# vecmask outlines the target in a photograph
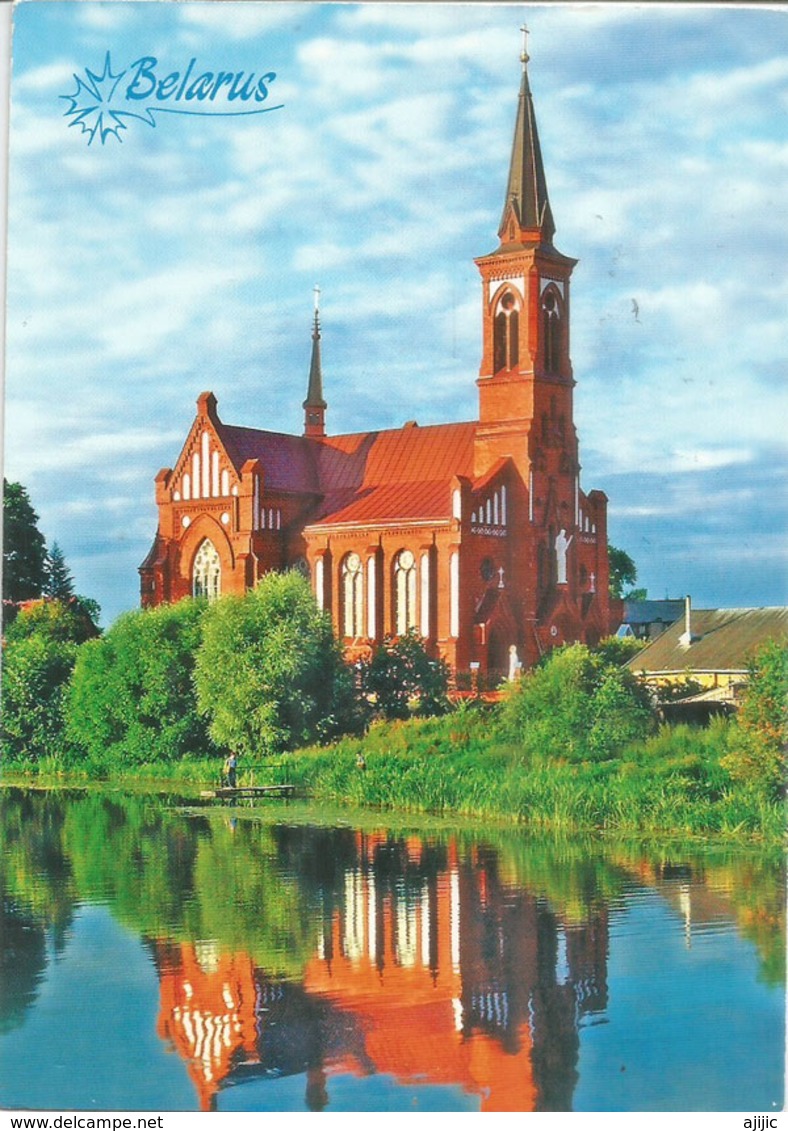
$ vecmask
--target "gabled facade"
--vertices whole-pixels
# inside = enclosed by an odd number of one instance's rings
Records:
[[[417,629],[432,651],[456,668],[506,675],[535,662],[546,650],[567,641],[595,642],[609,630],[606,498],[600,491],[583,492],[573,411],[573,377],[569,351],[570,279],[575,262],[553,247],[555,227],[549,202],[524,54],[510,169],[496,250],[476,260],[482,282],[479,417],[473,422],[420,427],[413,421],[398,429],[333,436],[326,434],[319,314],[316,307],[303,436],[228,426],[218,418],[216,398],[208,391],[198,398],[196,419],[174,469],[163,469],[155,480],[160,529],[140,570],[143,606],[188,596],[244,592],[271,569],[298,568],[309,576],[319,605],[329,611],[351,657],[361,655],[386,636]]]

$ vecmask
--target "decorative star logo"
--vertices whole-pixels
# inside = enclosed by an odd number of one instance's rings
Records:
[[[89,146],[98,137],[103,146],[108,136],[114,136],[118,141],[122,141],[120,131],[127,128],[119,112],[108,108],[120,80],[126,72],[115,74],[111,71],[110,51],[107,51],[103,72],[99,75],[85,67],[86,80],[74,73],[76,88],[73,93],[59,96],[71,104],[64,115],[70,118],[69,126],[79,125],[83,134],[87,134]]]

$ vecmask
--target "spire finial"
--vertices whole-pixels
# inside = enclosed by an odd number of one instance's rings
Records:
[[[313,289],[314,295],[314,317],[313,338],[319,335],[320,330],[319,311],[319,306],[321,290],[320,286],[316,284]]]
[[[523,24],[520,29],[523,36],[523,41],[522,50],[520,58],[524,71],[525,69],[530,57],[527,50],[529,30],[526,24]]]

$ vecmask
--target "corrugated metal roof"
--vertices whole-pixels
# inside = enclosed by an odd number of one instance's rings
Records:
[[[738,609],[691,610],[692,643],[683,646],[680,641],[684,631],[683,617],[632,659],[627,666],[636,672],[731,671],[745,671],[750,658],[756,649],[770,639],[788,640],[788,606]]]
[[[471,476],[473,472],[473,448],[476,425],[471,423],[424,426],[410,424],[398,429],[327,437],[320,442],[318,458],[320,480],[326,490],[348,487],[369,487],[395,483],[421,483],[448,480],[455,475]]]
[[[344,524],[360,524],[367,525],[380,522],[426,520],[439,521],[449,520],[451,513],[451,496],[450,481],[443,480],[418,483],[397,483],[374,487],[363,487],[348,498],[347,492],[336,492],[327,496],[319,520],[309,525],[326,526]]]
[[[221,424],[217,430],[238,471],[247,459],[259,459],[263,467],[265,489],[304,493],[318,493],[320,489],[314,452],[313,442],[305,437]]]
[[[382,485],[447,482],[455,475],[473,476],[473,448],[476,425],[471,422],[421,427],[413,423],[397,429],[333,436],[317,439],[221,424],[218,430],[238,470],[248,458],[259,459],[263,465],[266,484],[269,489],[324,494],[327,498],[339,492],[362,492]]]

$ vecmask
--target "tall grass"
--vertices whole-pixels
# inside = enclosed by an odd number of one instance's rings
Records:
[[[604,762],[572,762],[529,755],[497,735],[484,715],[458,722],[456,717],[375,725],[363,739],[346,739],[329,749],[314,748],[297,752],[289,766],[290,779],[317,800],[399,809],[408,812],[449,813],[521,823],[538,830],[622,833],[628,835],[699,837],[740,841],[779,842],[785,827],[783,807],[762,792],[733,781],[718,761],[727,748],[725,723],[703,730],[685,726],[662,728],[657,735]],[[365,770],[357,766],[358,755],[364,756]]]
[[[610,834],[635,837],[708,839],[738,843],[780,844],[785,828],[784,807],[752,784],[734,781],[719,761],[728,749],[730,724],[722,720],[705,729],[683,725],[662,727],[656,734],[603,761],[577,761],[535,754],[507,737],[494,712],[471,709],[438,718],[378,723],[362,738],[346,738],[329,747],[306,748],[271,760],[241,759],[238,785],[293,784],[318,803],[399,810],[403,813],[449,815],[520,824],[539,832]],[[179,761],[126,767],[84,764],[81,780],[110,780],[169,787],[210,788],[220,783],[221,766],[218,758],[194,757]],[[67,768],[51,758],[39,764],[39,774],[61,780]]]

